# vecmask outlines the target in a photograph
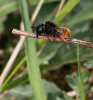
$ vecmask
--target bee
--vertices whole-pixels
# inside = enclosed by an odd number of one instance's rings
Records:
[[[54,40],[55,37],[57,37],[61,38],[62,41],[67,42],[69,42],[65,39],[70,39],[71,34],[70,36],[70,30],[68,28],[64,27],[57,26],[55,23],[48,21],[44,24],[41,24],[36,27],[32,27],[32,28],[36,28],[36,33],[37,39],[39,35],[42,35],[49,36]]]

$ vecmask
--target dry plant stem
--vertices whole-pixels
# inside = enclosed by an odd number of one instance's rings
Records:
[[[44,44],[42,44],[40,49],[38,50],[37,55],[38,56],[39,56],[44,48],[48,41],[47,40],[42,43]]]
[[[56,14],[57,17],[58,15],[62,9],[65,2],[65,0],[61,0],[61,2],[59,6],[58,10]]]
[[[31,23],[33,23],[36,18],[39,11],[44,1],[45,0],[40,0],[40,1],[37,6],[33,14],[32,13]]]
[[[13,63],[19,52],[24,42],[25,37],[20,37],[20,40],[18,44],[15,48],[13,52],[15,53],[12,53],[12,54],[7,64],[6,65],[5,69],[4,70],[1,75],[0,80],[0,88],[4,80],[8,74],[12,65],[13,65]]]
[[[13,65],[13,63],[15,60],[19,52],[20,51],[23,44],[25,40],[25,37],[20,37],[20,39],[12,54],[6,66],[5,67],[5,68],[2,73],[0,79],[0,88],[2,84],[8,74],[10,70],[12,65]],[[37,9],[33,12],[35,13],[35,18],[34,19],[32,18],[31,20],[31,24],[33,24],[33,22],[34,22],[36,17],[39,12],[40,9],[42,5],[44,0],[40,0],[39,4],[37,5]],[[24,30],[23,26],[24,26],[22,22],[21,23],[21,29]],[[32,16],[33,18],[34,16]],[[41,1],[42,1],[42,2],[41,3]]]
[[[91,43],[84,41],[76,39],[70,39],[70,43],[75,44],[81,45],[91,48],[93,48],[93,43]]]
[[[84,41],[76,39],[66,39],[68,43],[76,44],[85,46],[91,48],[93,48],[93,43],[91,43]],[[13,34],[26,36],[29,37],[36,38],[36,34],[34,33],[30,33],[25,31],[14,29],[12,31]],[[40,39],[50,40],[53,41],[53,39],[49,36],[45,37],[47,36],[43,36],[41,35],[37,37]],[[54,41],[57,41],[62,42],[61,38],[55,37]],[[63,42],[64,42],[64,41],[63,40]]]
[[[9,72],[18,54],[21,49],[22,46],[25,40],[25,37],[24,36],[20,36],[20,39],[12,54],[7,63],[4,70],[3,71],[0,78],[0,88],[2,84]],[[21,21],[20,28],[23,29],[24,29],[24,26],[22,22]]]
[[[0,55],[3,55],[4,53],[4,52],[1,48],[0,50]]]

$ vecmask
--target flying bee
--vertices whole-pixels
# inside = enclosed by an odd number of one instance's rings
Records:
[[[36,28],[36,35],[38,39],[38,36],[43,34],[44,35],[53,37],[52,38],[53,40],[56,36],[57,37],[61,38],[62,41],[67,42],[67,40],[65,40],[70,38],[70,30],[68,28],[64,27],[57,26],[55,23],[48,21],[44,24],[41,24],[36,27],[32,27],[32,28]]]

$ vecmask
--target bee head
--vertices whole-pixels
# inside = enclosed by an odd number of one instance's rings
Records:
[[[45,25],[44,24],[40,24],[42,25],[38,25],[36,28],[36,32],[37,36],[37,39],[39,35],[45,32]]]

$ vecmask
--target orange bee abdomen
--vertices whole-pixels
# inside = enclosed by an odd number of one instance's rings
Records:
[[[70,38],[71,37],[70,32],[70,30],[68,28],[64,27],[63,26],[64,30],[62,36],[65,38]]]
[[[70,34],[70,30],[68,28],[64,27],[57,27],[57,30],[56,28],[58,35],[59,33],[59,38],[60,36],[61,40],[67,43],[69,41],[66,41],[66,39],[70,39],[71,35]]]
[[[70,30],[68,28],[64,27],[59,27],[57,30],[61,37],[66,38],[70,38],[71,37],[70,32]]]

